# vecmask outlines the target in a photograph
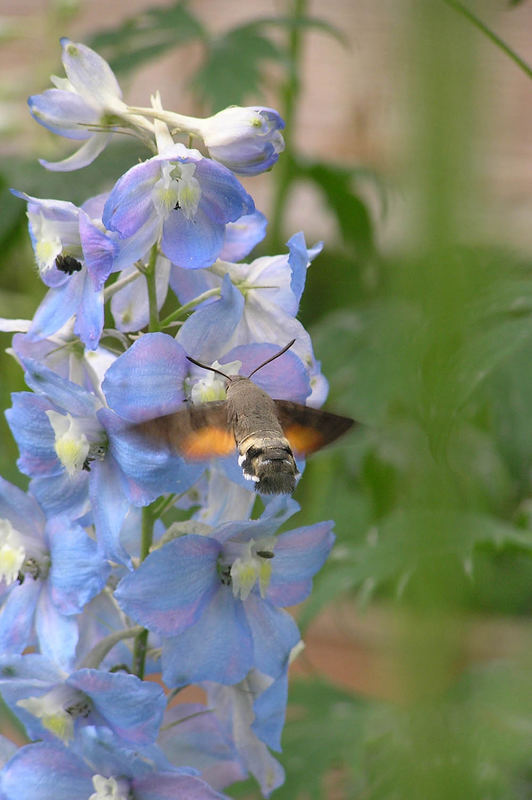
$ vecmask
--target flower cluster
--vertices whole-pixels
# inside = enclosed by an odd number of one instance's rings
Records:
[[[269,750],[279,751],[285,711],[288,663],[301,646],[298,627],[285,608],[304,601],[334,542],[331,521],[277,532],[299,508],[286,494],[259,498],[232,455],[208,461],[188,460],[181,453],[139,433],[143,424],[193,404],[224,400],[225,379],[190,363],[187,354],[229,374],[248,373],[293,338],[295,347],[256,376],[256,381],[271,397],[317,406],[328,392],[308,335],[296,317],[308,267],[321,246],[308,249],[302,233],[291,237],[286,254],[243,261],[265,234],[266,220],[234,174],[253,175],[272,167],[283,149],[282,120],[273,109],[231,107],[203,121],[165,111],[157,94],[147,109],[128,107],[109,65],[89,47],[63,39],[64,78],[53,77],[54,87],[28,101],[34,118],[51,131],[82,143],[75,153],[59,163],[40,162],[50,170],[74,170],[91,163],[114,136],[127,129],[148,146],[150,156],[121,175],[107,194],[89,198],[83,205],[13,192],[27,203],[30,236],[40,277],[48,290],[32,320],[2,321],[4,330],[15,330],[11,351],[23,369],[28,391],[14,393],[7,418],[20,452],[18,467],[30,482],[26,493],[0,478],[0,692],[26,729],[29,743],[18,749],[6,741],[0,751],[1,798],[33,800],[215,799],[230,784],[253,774],[265,797],[283,782],[283,769]],[[206,705],[175,702],[180,687],[196,683],[206,695]],[[196,138],[200,151],[176,140],[181,134]]]

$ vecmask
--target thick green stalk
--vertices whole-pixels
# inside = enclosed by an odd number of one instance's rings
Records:
[[[300,82],[299,65],[301,52],[303,29],[297,22],[306,14],[307,0],[290,0],[287,16],[291,17],[295,23],[290,30],[288,44],[288,73],[284,84],[281,90],[280,112],[285,122],[286,126],[283,132],[285,143],[285,149],[273,171],[275,186],[270,227],[269,240],[272,246],[278,246],[283,240],[283,223],[292,180],[293,148],[293,136],[297,103],[300,89]]]
[[[156,293],[156,262],[158,251],[157,244],[154,244],[151,250],[149,263],[144,272],[145,277],[147,284],[149,311],[149,332],[157,332],[161,330]]]
[[[143,679],[144,675],[148,636],[148,630],[144,630],[136,636],[134,644],[132,670],[140,679]],[[143,508],[142,521],[142,529],[140,559],[141,563],[149,553],[153,539],[153,529],[154,519],[151,506]]]

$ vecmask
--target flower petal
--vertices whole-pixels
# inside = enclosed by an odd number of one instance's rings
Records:
[[[60,746],[42,742],[22,747],[5,767],[2,774],[2,789],[7,800],[20,800],[21,796],[26,800],[87,800],[93,789],[90,771],[84,762],[73,753]]]
[[[136,621],[152,630],[165,636],[174,636],[196,622],[218,586],[216,563],[220,548],[216,541],[207,537],[191,534],[173,540],[151,553],[134,572],[122,579],[115,593],[120,606]],[[161,586],[165,586],[165,591],[161,592]]]
[[[93,133],[91,137],[76,151],[66,158],[57,162],[51,162],[44,159],[39,159],[39,163],[44,167],[50,171],[63,172],[80,169],[92,163],[105,148],[112,137],[112,133]]]
[[[218,589],[211,597],[208,606],[204,608],[200,617],[178,636],[163,640],[162,670],[163,678],[167,685],[173,687],[201,681],[213,681],[226,684],[232,684],[242,680],[253,665],[252,640],[241,602],[233,597],[230,587],[220,585]]]

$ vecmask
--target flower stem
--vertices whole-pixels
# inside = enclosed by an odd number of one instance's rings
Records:
[[[488,38],[517,64],[517,65],[528,77],[532,78],[532,67],[528,64],[495,33],[489,28],[471,11],[467,8],[458,0],[443,0],[443,2],[461,14],[467,19]]]
[[[285,149],[274,170],[275,182],[274,198],[272,204],[272,214],[269,239],[275,248],[283,239],[283,225],[286,206],[292,181],[293,145],[293,134],[295,122],[295,115],[300,86],[299,64],[301,52],[303,26],[296,23],[306,14],[307,0],[291,0],[287,16],[291,17],[294,23],[290,30],[288,44],[288,74],[285,82],[281,90],[281,114],[285,122],[285,128],[283,132],[285,143]]]
[[[148,636],[148,630],[144,629],[135,638],[132,663],[132,670],[140,679],[144,679],[145,663],[147,650]],[[153,539],[153,531],[154,519],[152,506],[143,508],[142,519],[142,533],[141,538],[140,561],[142,562],[149,553]]]
[[[160,322],[160,328],[158,329],[164,328],[184,314],[205,300],[211,297],[216,296],[221,294],[221,287],[215,287],[204,292],[189,302],[180,307],[173,312]]]
[[[157,244],[154,244],[151,250],[149,263],[144,272],[145,277],[147,284],[149,311],[149,324],[148,328],[150,332],[156,332],[161,330],[156,292],[156,262],[158,251]]]

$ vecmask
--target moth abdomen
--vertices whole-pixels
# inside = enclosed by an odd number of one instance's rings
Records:
[[[288,494],[294,491],[299,473],[292,451],[288,442],[284,437],[262,437],[257,433],[251,441],[246,442],[245,450],[239,445],[240,456],[239,461],[245,478],[254,481],[256,490],[263,494]]]

